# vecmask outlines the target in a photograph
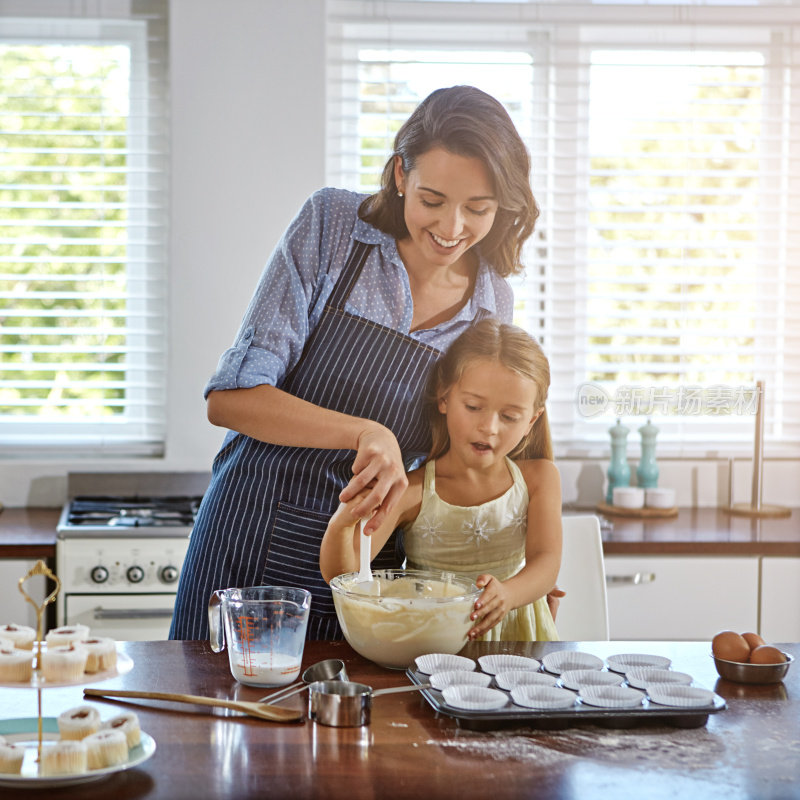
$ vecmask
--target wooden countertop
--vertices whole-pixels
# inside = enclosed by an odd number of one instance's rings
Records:
[[[56,526],[62,509],[55,508],[4,508],[0,514],[0,558],[55,558]]]
[[[800,509],[793,508],[790,517],[779,519],[753,519],[731,515],[722,508],[682,508],[675,518],[640,520],[600,515],[605,555],[701,555],[710,556],[739,555],[800,556]],[[0,514],[0,558],[55,558],[56,527],[61,509],[47,508],[6,508]],[[594,509],[565,509],[564,514],[596,514]]]
[[[800,556],[800,509],[793,508],[791,516],[784,518],[751,518],[733,515],[720,508],[681,508],[675,518],[650,519],[642,520],[599,514],[605,555],[691,555],[720,556],[731,555]],[[578,512],[572,513],[597,513],[593,511]]]
[[[142,728],[158,745],[154,756],[139,766],[97,782],[57,789],[61,800],[157,798],[179,799],[318,798],[436,800],[440,798],[547,798],[551,800],[609,800],[696,797],[710,800],[740,797],[800,797],[800,772],[797,767],[800,708],[800,668],[794,663],[783,683],[770,686],[745,686],[718,679],[706,643],[646,642],[559,643],[471,643],[461,652],[474,658],[486,652],[508,651],[536,657],[557,649],[578,649],[604,656],[616,653],[641,652],[669,655],[675,667],[725,698],[728,708],[710,716],[703,728],[683,729],[664,725],[618,729],[592,725],[556,730],[517,728],[488,731],[464,730],[450,717],[436,714],[424,698],[415,693],[390,694],[373,699],[371,725],[359,728],[331,728],[308,721],[280,724],[259,721],[233,712],[147,700],[123,701],[91,699],[104,720],[129,709],[137,714]],[[226,654],[213,654],[205,642],[158,642],[120,643],[135,664],[129,673],[105,682],[101,687],[188,693],[255,700],[267,691],[238,685],[230,675]],[[408,683],[403,672],[382,669],[356,655],[346,643],[308,642],[303,667],[325,657],[343,658],[351,678],[378,688]],[[3,719],[37,716],[37,691],[1,688],[0,705]],[[41,691],[43,715],[48,717],[85,702],[80,686]],[[40,797],[39,792],[2,788],[3,799]],[[799,659],[800,644],[782,645]],[[284,701],[304,707],[304,697]]]

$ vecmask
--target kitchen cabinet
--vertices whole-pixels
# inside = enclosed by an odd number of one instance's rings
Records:
[[[764,557],[762,561],[761,582],[761,627],[760,634],[767,642],[781,642],[800,641],[800,558],[784,557]]]
[[[739,631],[758,631],[759,589],[759,557],[605,556],[605,570],[607,578],[610,636],[611,640],[710,640],[718,630],[729,628]]]

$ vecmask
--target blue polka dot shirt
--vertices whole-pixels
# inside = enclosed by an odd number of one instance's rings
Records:
[[[357,210],[366,195],[336,188],[326,188],[313,193],[290,224],[267,262],[233,345],[222,354],[215,372],[205,387],[205,397],[210,391],[252,387],[264,384],[278,386],[300,358],[307,338],[321,317],[323,309],[344,266],[352,238],[375,246],[369,253],[362,272],[349,297],[346,308],[351,313],[392,328],[442,351],[471,323],[488,316],[511,323],[513,312],[513,294],[510,285],[481,259],[472,298],[454,317],[432,328],[410,332],[413,304],[408,277],[393,237],[358,218]]]

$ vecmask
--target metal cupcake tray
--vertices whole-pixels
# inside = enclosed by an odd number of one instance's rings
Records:
[[[508,697],[507,705],[497,709],[476,711],[451,706],[446,703],[442,692],[433,688],[422,689],[420,693],[435,711],[456,719],[460,727],[473,730],[488,730],[511,727],[528,727],[544,729],[561,729],[586,724],[590,724],[613,728],[631,728],[648,725],[664,725],[680,728],[697,728],[705,725],[710,714],[718,713],[726,708],[726,702],[716,694],[711,705],[700,707],[684,708],[662,705],[652,702],[646,695],[641,706],[622,708],[604,708],[585,704],[578,700],[572,708],[561,710],[538,710],[515,705],[511,698],[510,692],[500,688],[493,679],[491,687],[504,692]],[[430,676],[413,668],[408,668],[405,673],[416,685],[428,683]]]

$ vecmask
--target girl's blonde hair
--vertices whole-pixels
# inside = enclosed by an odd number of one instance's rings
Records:
[[[469,364],[477,359],[491,359],[534,383],[536,390],[536,411],[543,410],[529,432],[509,454],[510,458],[525,459],[543,458],[553,460],[552,442],[545,404],[550,383],[549,363],[539,343],[524,330],[516,326],[501,323],[493,319],[484,319],[472,325],[454,341],[432,369],[426,391],[425,406],[431,426],[432,442],[429,460],[437,458],[448,451],[450,444],[445,415],[438,410],[438,400],[456,384]]]

